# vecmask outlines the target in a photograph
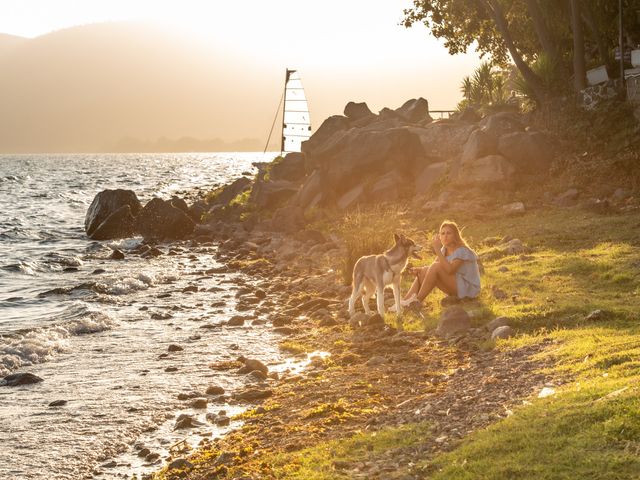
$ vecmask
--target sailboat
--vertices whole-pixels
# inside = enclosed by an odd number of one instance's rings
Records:
[[[305,95],[300,76],[297,70],[286,69],[284,90],[280,100],[264,151],[266,152],[281,106],[283,106],[280,152],[281,156],[292,152],[300,152],[302,142],[309,139],[312,133],[308,104]]]

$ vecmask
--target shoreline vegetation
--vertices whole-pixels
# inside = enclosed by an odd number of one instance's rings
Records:
[[[431,121],[425,99],[417,99],[373,115],[364,104],[348,103],[343,116],[330,116],[303,147],[303,152],[258,165],[256,178],[242,177],[187,206],[181,199],[123,206],[108,217],[97,214],[93,233],[117,235],[119,218],[127,232],[140,232],[150,244],[162,238],[191,238],[195,242],[218,242],[218,256],[231,269],[248,273],[269,302],[268,324],[282,337],[281,350],[311,361],[304,372],[273,376],[258,363],[260,372],[248,372],[247,359],[210,367],[236,374],[250,374],[263,379],[241,397],[254,407],[239,416],[244,424],[221,439],[203,439],[199,447],[174,453],[163,468],[148,477],[157,480],[194,479],[316,479],[635,478],[640,468],[639,364],[640,244],[636,232],[638,223],[637,168],[633,163],[632,139],[611,152],[597,114],[564,117],[567,128],[550,130],[534,117],[504,110],[481,117],[467,110],[452,120]],[[381,252],[392,245],[393,232],[402,232],[424,246],[444,218],[455,220],[483,263],[483,291],[477,300],[454,303],[438,294],[428,297],[421,309],[407,309],[401,314],[348,316],[346,309],[352,265],[361,255]],[[590,122],[599,137],[580,143],[576,141]],[[401,291],[406,292],[412,279],[404,278]],[[426,252],[419,266],[434,260]]]

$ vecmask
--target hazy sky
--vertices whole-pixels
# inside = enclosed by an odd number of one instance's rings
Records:
[[[305,83],[311,80],[304,70],[323,71],[327,75],[340,75],[342,68],[350,74],[344,81],[366,82],[370,75],[379,75],[380,89],[395,88],[398,93],[394,96],[381,92],[374,98],[362,98],[374,109],[400,106],[384,102],[422,96],[428,99],[433,109],[453,108],[460,98],[459,85],[461,77],[474,69],[478,62],[476,55],[450,57],[440,42],[430,37],[423,26],[406,29],[398,25],[404,8],[411,6],[411,0],[250,0],[237,1],[209,0],[100,0],[0,0],[0,32],[29,37],[76,25],[106,21],[135,20],[160,24],[236,52],[241,56],[249,56],[255,62],[262,62],[280,70],[292,66],[301,71]]]

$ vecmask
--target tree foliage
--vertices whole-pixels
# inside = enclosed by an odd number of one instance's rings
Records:
[[[409,27],[416,23],[423,23],[436,38],[442,39],[450,54],[464,53],[472,46],[483,57],[488,58],[491,65],[503,67],[512,62],[516,65],[528,90],[536,100],[543,100],[561,92],[553,90],[570,87],[574,66],[574,45],[573,31],[571,21],[572,9],[570,0],[414,0],[413,7],[404,11],[404,26]],[[574,5],[579,5],[581,30],[584,34],[583,43],[586,69],[603,63],[613,67],[613,52],[618,43],[618,2],[610,0],[575,0]],[[640,0],[623,0],[624,10],[625,43],[635,49],[640,43]],[[542,61],[547,78],[542,78],[537,71]],[[549,81],[549,77],[559,78],[563,81]],[[610,75],[615,77],[615,68],[610,68]],[[550,75],[549,66],[553,71]]]

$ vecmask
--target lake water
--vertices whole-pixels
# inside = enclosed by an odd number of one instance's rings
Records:
[[[220,435],[225,431],[206,422],[204,410],[192,411],[176,398],[184,391],[204,391],[207,385],[216,384],[230,391],[248,380],[209,368],[209,364],[246,354],[275,366],[282,361],[268,327],[201,328],[227,319],[235,312],[237,285],[253,281],[239,273],[205,274],[205,270],[218,267],[215,245],[192,247],[178,243],[175,254],[146,259],[130,255],[123,261],[108,260],[113,246],[128,251],[141,243],[140,238],[101,242],[90,241],[84,234],[84,215],[97,192],[109,188],[133,189],[143,204],[155,196],[164,198],[200,187],[206,190],[254,170],[250,163],[274,158],[255,153],[222,154],[0,155],[0,375],[28,371],[44,379],[42,383],[17,387],[0,387],[0,478],[32,479],[129,478],[156,469],[157,465],[136,455],[133,444],[141,444],[164,457],[172,444],[185,439],[194,446],[202,437]],[[205,424],[197,429],[174,430],[175,418],[180,413],[194,414]],[[222,403],[209,405],[207,411],[225,410],[231,415],[243,407]],[[167,354],[169,344],[179,344],[185,351]],[[183,288],[197,285],[196,293],[182,293]],[[64,406],[48,406],[55,400],[67,400]]]

